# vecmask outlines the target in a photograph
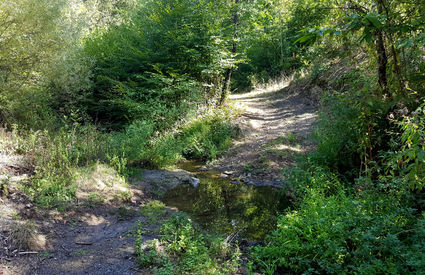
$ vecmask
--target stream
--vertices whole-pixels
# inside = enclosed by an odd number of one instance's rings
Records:
[[[179,185],[175,188],[168,191],[162,200],[167,206],[176,208],[191,215],[192,219],[203,228],[208,231],[221,234],[229,234],[237,232],[240,237],[252,240],[262,240],[267,234],[272,232],[275,227],[278,214],[282,212],[291,205],[282,189],[268,186],[250,186],[232,181],[230,178],[222,178],[220,172],[214,171],[200,172],[202,164],[195,162],[184,162],[179,165],[179,168],[191,172],[200,180],[200,184],[198,188],[194,188],[188,184]]]

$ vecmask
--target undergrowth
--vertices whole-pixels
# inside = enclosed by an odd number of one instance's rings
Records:
[[[155,239],[146,244],[143,240],[143,230],[140,222],[137,228],[137,237],[135,242],[137,259],[141,268],[151,268],[154,274],[233,274],[239,266],[240,253],[238,247],[234,247],[224,241],[226,239],[209,234],[201,232],[193,223],[190,219],[181,214],[175,216],[163,224],[160,230],[162,235],[160,240]]]
[[[298,162],[294,168],[285,171],[285,181],[293,191],[295,199],[294,209],[284,213],[279,217],[276,230],[265,239],[265,246],[257,246],[251,249],[251,268],[266,274],[289,271],[305,274],[404,274],[411,273],[420,274],[425,268],[425,248],[424,235],[425,209],[423,188],[425,181],[424,171],[425,133],[425,98],[413,101],[406,97],[403,102],[383,101],[376,94],[362,91],[356,98],[349,94],[339,94],[328,97],[324,104],[325,110],[320,114],[315,136],[318,143],[318,150]]]
[[[120,132],[105,132],[92,125],[82,125],[77,122],[67,124],[58,130],[29,131],[19,130],[15,126],[11,133],[15,139],[15,147],[10,149],[25,156],[30,166],[34,167],[34,173],[30,183],[21,187],[39,204],[48,207],[55,207],[61,209],[74,200],[83,183],[81,175],[85,173],[93,173],[85,169],[102,163],[113,168],[119,175],[125,179],[130,175],[130,167],[140,165],[158,168],[174,165],[179,161],[188,158],[208,160],[215,158],[229,147],[233,138],[237,137],[239,131],[230,121],[236,112],[230,107],[226,107],[211,111],[178,126],[172,132],[154,132],[155,125],[153,121],[135,121]],[[7,187],[2,180],[1,193],[7,193]],[[109,172],[104,176],[109,176]]]

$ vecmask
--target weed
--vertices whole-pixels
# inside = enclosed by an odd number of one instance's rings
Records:
[[[159,219],[164,217],[166,215],[167,211],[165,206],[166,205],[161,202],[156,200],[152,201],[151,201],[145,205],[141,206],[141,211],[143,215],[147,217],[148,221],[148,223],[152,224],[157,223]]]
[[[121,206],[112,213],[117,214],[118,218],[118,220],[123,221],[135,216],[137,213],[135,210],[128,208],[124,206]]]
[[[136,240],[136,249],[138,258],[141,265],[146,266],[156,265],[155,271],[161,274],[232,274],[237,269],[240,256],[237,248],[233,249],[228,246],[222,238],[214,237],[200,232],[194,226],[190,219],[180,215],[172,218],[163,225],[161,229],[163,236],[160,241],[154,241],[145,249],[141,249],[141,225],[139,222],[139,236]],[[176,265],[171,264],[171,259],[176,260]]]
[[[20,250],[31,250],[35,248],[36,246],[36,241],[37,229],[35,225],[33,223],[29,222],[17,222],[10,226],[10,234],[12,238],[12,243]]]
[[[52,258],[53,256],[54,255],[48,252],[43,252],[38,255],[42,258]]]
[[[0,179],[0,196],[7,196],[9,195],[9,191],[10,177],[8,176],[4,178],[2,176]]]
[[[126,202],[131,202],[132,197],[132,193],[129,191],[121,191],[114,194],[114,199],[119,201]]]
[[[94,208],[95,206],[100,204],[104,202],[104,198],[100,194],[93,192],[91,193],[89,193],[87,200],[87,202],[86,202],[89,207]]]
[[[88,251],[84,250],[80,250],[72,252],[72,255],[77,256],[84,256],[88,254]]]
[[[298,137],[294,134],[292,133],[288,133],[287,132],[286,137],[288,141],[288,142],[292,144],[296,142],[297,138]]]

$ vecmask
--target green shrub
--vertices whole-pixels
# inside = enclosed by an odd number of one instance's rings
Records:
[[[398,184],[398,189],[411,190],[422,190],[425,186],[425,103],[423,103],[416,110],[409,115],[405,115],[402,121],[398,122],[401,131],[401,135],[395,134],[395,139],[393,143],[393,148],[383,154],[386,159],[385,166],[388,177],[393,180],[400,179],[399,181],[403,185]],[[421,100],[425,102],[425,98]]]
[[[139,236],[136,240],[136,249],[139,262],[142,267],[156,266],[155,274],[232,274],[237,270],[240,254],[237,249],[232,248],[224,242],[224,239],[208,235],[200,232],[194,225],[191,220],[184,216],[180,215],[172,218],[161,226],[162,237],[160,242],[154,242],[145,250],[142,249],[142,242],[141,227],[139,223],[138,232]],[[176,262],[175,266],[172,266],[171,259]]]
[[[32,194],[36,202],[41,205],[47,207],[56,207],[62,210],[66,203],[72,202],[75,198],[76,192],[76,185],[68,175],[62,176],[64,177],[54,176],[50,177],[46,176],[38,177],[33,180],[29,189],[29,193]]]
[[[339,179],[337,175],[329,170],[329,168],[317,165],[310,157],[298,161],[294,168],[284,170],[283,174],[285,182],[289,187],[295,191],[295,198],[300,202],[304,197],[307,194],[313,189],[319,191],[327,196],[338,194],[340,191],[345,190],[346,184]]]
[[[1,175],[0,180],[0,197],[3,196],[8,196],[9,194],[9,190],[10,178],[9,176],[5,176]]]
[[[145,156],[147,149],[148,144],[153,134],[153,126],[151,122],[143,121],[135,121],[129,125],[121,132],[112,132],[107,136],[110,159],[117,158],[125,159],[130,162],[135,162],[143,160]],[[116,167],[121,165],[122,160],[115,159],[114,161]]]
[[[165,167],[170,166],[176,164],[180,160],[184,159],[182,155],[182,151],[184,145],[179,137],[174,133],[167,133],[153,139],[151,147],[150,146],[148,150],[144,161],[148,163],[154,167]]]
[[[276,267],[288,268],[296,272],[307,274],[321,273],[340,274],[354,273],[363,274],[378,274],[419,272],[425,263],[418,261],[425,256],[424,241],[417,242],[424,232],[420,226],[424,221],[415,222],[413,209],[402,207],[398,201],[384,196],[379,196],[364,194],[363,198],[354,198],[341,193],[328,197],[315,190],[311,190],[297,211],[291,211],[279,218],[277,229],[267,238],[265,247],[255,247],[252,252],[254,261],[259,269],[263,262],[275,263]],[[413,260],[409,260],[414,250],[417,254]]]
[[[149,223],[155,223],[159,220],[158,219],[162,218],[166,215],[167,211],[165,206],[162,202],[154,200],[142,206],[141,207],[141,211],[143,215],[147,217]]]
[[[238,128],[230,122],[230,117],[234,116],[233,111],[229,111],[213,110],[212,112],[204,116],[194,120],[188,123],[177,131],[173,133],[164,134],[152,140],[151,145],[147,150],[145,155],[142,161],[149,163],[155,167],[162,167],[172,165],[185,158],[205,160],[210,160],[225,152],[231,145],[232,140],[238,136]]]
[[[365,89],[360,91],[346,94],[333,95],[325,98],[314,135],[318,144],[317,151],[313,156],[316,162],[321,165],[329,168],[333,171],[345,176],[348,180],[352,180],[359,175],[369,172],[369,163],[373,161],[377,161],[376,156],[380,150],[388,148],[388,135],[385,130],[388,126],[388,122],[386,116],[392,104],[386,102],[368,90]]]
[[[160,0],[158,1],[145,1],[130,17],[127,22],[103,32],[95,33],[85,40],[85,53],[94,60],[93,77],[94,86],[79,103],[93,117],[108,127],[118,129],[136,120],[153,121],[157,131],[168,128],[200,104],[214,97],[221,87],[220,76],[232,61],[227,55],[229,51],[227,43],[222,37],[223,21],[228,10],[224,4],[208,1],[196,2],[177,0]]]
[[[182,130],[182,140],[184,145],[183,154],[184,155],[191,158],[202,159],[214,159],[220,154],[226,151],[231,146],[232,139],[236,137],[235,127],[230,122],[218,117],[205,118],[207,119],[197,121]]]

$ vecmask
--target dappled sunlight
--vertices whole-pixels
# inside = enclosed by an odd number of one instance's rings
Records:
[[[232,100],[237,100],[243,98],[250,98],[254,100],[255,100],[255,97],[261,94],[271,93],[274,92],[279,91],[283,89],[288,86],[294,78],[294,75],[292,75],[288,77],[282,77],[279,79],[270,81],[270,82],[262,84],[260,84],[257,86],[251,91],[247,93],[236,94],[232,94],[229,98]]]
[[[285,167],[290,167],[294,164],[296,155],[304,154],[314,147],[308,137],[311,132],[317,117],[317,108],[307,99],[297,94],[291,93],[289,87],[291,78],[285,78],[280,81],[265,85],[245,94],[235,94],[231,96],[232,104],[238,106],[244,110],[238,120],[243,137],[233,142],[233,146],[223,158],[215,162],[211,165],[218,168],[237,171],[237,174],[259,182],[276,181],[281,179],[281,170]]]
[[[298,153],[300,153],[305,152],[305,148],[303,148],[295,146],[289,146],[284,144],[280,144],[275,147],[275,149],[280,150],[287,150],[292,151]]]
[[[113,168],[105,164],[97,163],[90,167],[75,168],[73,172],[75,183],[77,187],[76,196],[80,199],[88,200],[94,203],[99,202],[110,202],[119,200],[124,196],[129,198],[130,200],[134,192],[142,192],[139,190],[132,190],[124,177],[120,176]]]
[[[103,224],[105,224],[107,221],[104,217],[95,215],[90,213],[87,213],[81,217],[81,221],[87,224],[88,225],[93,226],[97,226]]]

